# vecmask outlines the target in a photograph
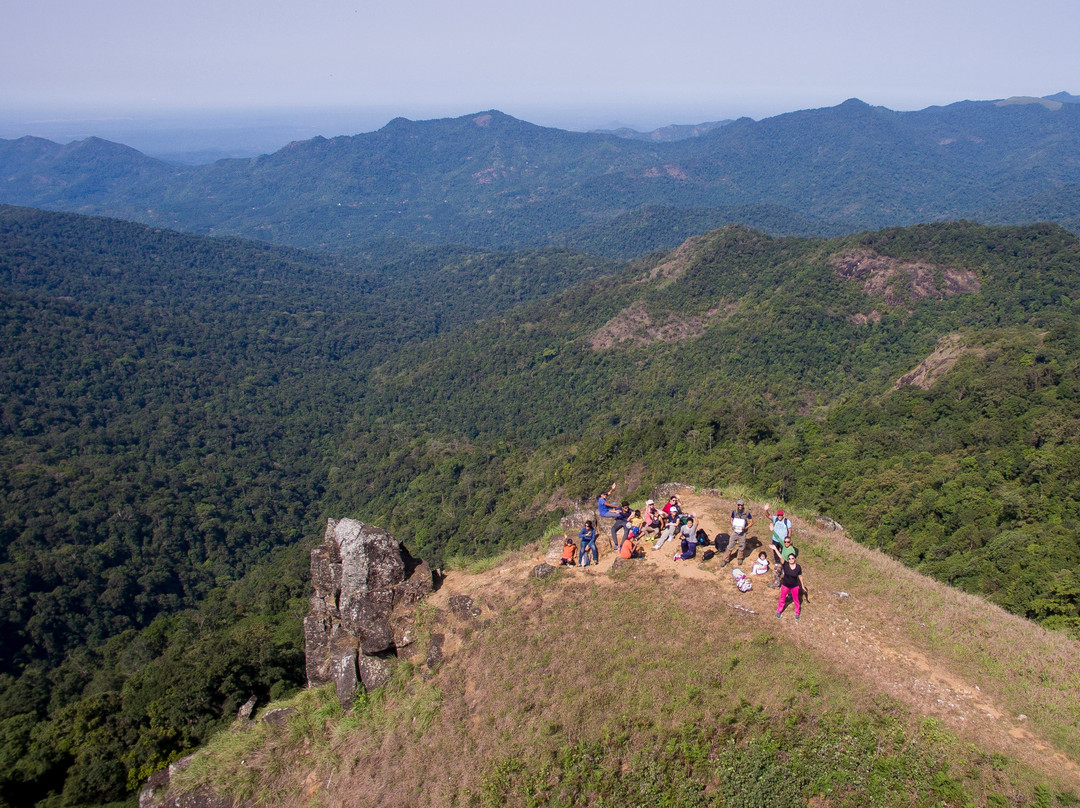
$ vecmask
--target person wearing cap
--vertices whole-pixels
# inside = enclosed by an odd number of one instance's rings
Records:
[[[680,525],[680,519],[681,513],[678,505],[669,502],[664,510],[668,519],[666,527],[662,530],[656,542],[653,546],[653,550],[657,551],[661,549],[665,543],[673,539],[679,532],[682,525],[686,523],[684,519]]]
[[[658,532],[661,526],[661,511],[657,508],[653,499],[648,499],[646,503],[646,507],[644,511],[644,517],[647,532]]]
[[[772,526],[772,540],[774,560],[778,564],[782,564],[784,560],[782,553],[784,546],[784,539],[790,537],[792,528],[790,520],[786,517],[783,509],[778,509],[775,515],[771,515],[768,504],[765,505],[765,513]],[[779,588],[779,582],[777,578],[769,588]]]
[[[724,558],[720,566],[725,566],[737,551],[738,564],[742,564],[744,558],[746,541],[748,531],[753,524],[752,512],[746,510],[744,501],[740,499],[736,504],[736,510],[731,512],[731,518],[732,532]]]

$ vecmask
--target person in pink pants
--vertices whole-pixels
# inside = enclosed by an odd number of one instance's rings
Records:
[[[785,607],[787,598],[790,592],[794,605],[795,619],[797,622],[800,617],[800,595],[807,592],[801,568],[797,561],[796,555],[792,554],[787,559],[783,566],[780,588],[780,592],[776,615],[779,620]]]

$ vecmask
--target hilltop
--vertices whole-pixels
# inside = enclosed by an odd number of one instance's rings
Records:
[[[449,570],[441,588],[429,598],[423,643],[441,652],[424,663],[403,663],[386,689],[365,695],[348,714],[309,690],[283,705],[296,710],[282,727],[261,723],[222,735],[174,779],[174,785],[208,784],[251,805],[560,805],[564,804],[683,805],[1073,805],[1080,785],[1076,643],[917,574],[883,555],[851,541],[834,522],[794,517],[794,530],[810,593],[800,622],[773,619],[777,594],[757,580],[751,593],[740,593],[718,561],[674,564],[668,547],[612,572],[610,551],[597,567],[562,569],[541,582],[530,576],[547,546],[535,543],[480,572]],[[683,504],[700,517],[711,536],[725,525],[735,497],[683,487]],[[768,541],[761,517],[750,535]]]

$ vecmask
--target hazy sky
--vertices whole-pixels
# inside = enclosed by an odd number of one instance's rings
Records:
[[[505,0],[363,0],[182,0],[6,0],[0,27],[0,118],[28,108],[58,114],[159,113],[172,110],[325,107],[373,109],[371,129],[398,114],[414,118],[460,115],[492,107],[540,124],[584,129],[619,121],[643,127],[747,116],[758,118],[802,108],[833,105],[851,97],[896,109],[914,109],[961,100],[1080,91],[1080,2],[1073,0],[911,0],[876,2],[864,0],[671,0],[633,3],[626,0],[551,0],[526,5]]]

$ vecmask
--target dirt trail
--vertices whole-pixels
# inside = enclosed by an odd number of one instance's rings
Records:
[[[1025,715],[1015,715],[992,699],[962,671],[934,659],[892,616],[894,605],[885,603],[855,582],[846,583],[847,591],[837,591],[813,561],[803,563],[808,594],[799,623],[795,621],[790,601],[781,620],[774,619],[779,591],[768,588],[773,575],[751,576],[753,590],[739,593],[730,574],[737,562],[733,561],[721,569],[722,553],[704,563],[701,558],[677,562],[672,559],[678,543],[670,542],[657,552],[652,550],[653,539],[645,540],[646,558],[634,561],[718,588],[719,602],[739,611],[748,619],[758,621],[762,629],[778,632],[829,660],[847,675],[867,680],[871,687],[908,705],[918,714],[936,718],[959,734],[1051,774],[1080,782],[1080,764],[1028,729]],[[513,561],[479,576],[449,576],[436,597],[439,602],[454,594],[520,592],[521,581],[545,558],[543,552]],[[685,510],[692,512],[710,537],[730,530],[730,514],[735,504],[732,498],[695,494],[688,489],[680,494]],[[602,554],[598,565],[568,570],[568,574],[585,577],[600,586],[613,581],[608,573],[615,558],[609,538],[610,519],[599,524],[597,544]],[[760,549],[769,553],[770,531],[763,503],[746,501],[754,519],[742,569],[747,574]],[[791,514],[796,546],[827,545],[837,534],[815,527]]]

